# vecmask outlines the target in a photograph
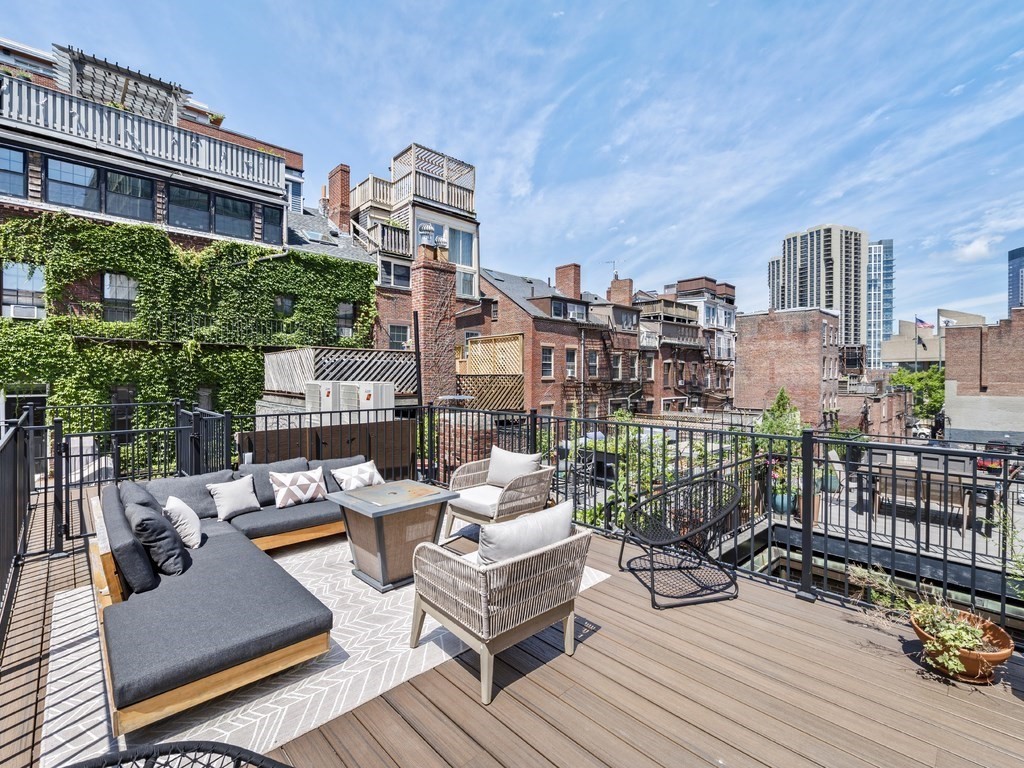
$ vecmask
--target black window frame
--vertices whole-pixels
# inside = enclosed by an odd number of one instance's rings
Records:
[[[388,260],[381,260],[380,265],[380,283],[382,286],[402,289],[411,289],[411,265],[404,264],[400,262]],[[402,268],[408,275],[408,284],[400,285],[395,283],[395,272],[396,268]],[[383,278],[387,272],[387,281]]]
[[[212,195],[210,191],[190,186],[168,183],[167,188],[167,201],[166,224],[172,227],[200,232],[211,232],[213,215],[212,208]],[[186,209],[196,211],[205,210],[206,216],[206,228],[200,228],[172,220],[172,210],[175,206],[173,199],[175,190],[180,190],[190,193],[206,195],[206,205],[204,209],[194,208]]]
[[[156,182],[150,178],[113,169],[101,169],[102,173],[101,183],[103,212],[109,215],[140,221],[154,222],[156,218]],[[110,211],[110,198],[111,194],[135,200],[149,200],[150,214],[148,218],[141,216],[135,216],[128,213]],[[112,192],[109,177],[111,173],[129,179],[134,179],[149,185],[150,189],[149,197],[137,197],[119,192]]]
[[[45,290],[46,286],[44,265],[11,261],[0,261],[0,306],[32,306],[38,309],[45,309]],[[15,287],[9,287],[7,275],[9,267],[16,267],[24,270],[33,276],[38,274],[42,277],[40,291],[25,290]]]
[[[348,338],[353,336],[357,317],[357,307],[356,303],[348,302],[341,302],[337,305],[335,314],[336,324],[336,334],[338,338]],[[344,325],[345,319],[342,315],[343,314],[342,307],[348,307],[351,318],[350,324]]]
[[[102,213],[104,196],[101,167],[55,156],[46,156],[43,165],[43,198],[46,203],[54,205],[97,213]],[[52,162],[92,170],[95,174],[95,186],[85,186],[74,182],[53,178],[51,166]],[[51,184],[79,189],[94,190],[96,203],[94,208],[87,205],[79,205],[61,200],[55,200],[51,194]]]
[[[22,189],[20,194],[0,190],[0,194],[4,194],[8,196],[22,198],[27,198],[28,186],[28,163],[26,151],[15,147],[5,146],[0,146],[0,150],[16,153],[21,155],[21,167],[22,169],[20,173],[5,169],[0,169],[0,174],[16,177],[20,175],[22,183]]]
[[[268,244],[279,245],[283,244],[284,222],[285,216],[283,208],[275,206],[264,205],[262,209],[262,224],[261,241]],[[277,239],[272,239],[268,238],[268,232],[267,213],[271,211],[277,213],[280,217],[280,222],[276,225]]]
[[[244,199],[221,194],[212,193],[212,219],[213,233],[222,236],[245,240],[254,240],[254,213],[255,207],[253,203]],[[237,222],[248,221],[248,234],[244,236],[228,231],[220,231],[220,220],[222,216],[226,220]],[[248,206],[248,217],[235,216],[220,212],[220,205],[221,201]]]

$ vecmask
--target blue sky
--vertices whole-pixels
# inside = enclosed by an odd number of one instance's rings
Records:
[[[985,314],[992,321],[1006,315],[1006,251],[1024,244],[1024,6],[1015,2],[548,2],[202,2],[59,3],[43,1],[6,6],[0,35],[40,47],[66,42],[184,85],[227,118],[225,125],[305,152],[310,201],[334,163],[349,163],[355,183],[370,173],[386,176],[391,156],[415,140],[477,165],[482,266],[541,277],[570,260],[582,263],[584,287],[603,293],[615,264],[640,287],[655,288],[679,278],[705,274],[735,283],[741,311],[767,307],[766,267],[786,234],[822,223],[842,223],[896,241],[896,318],[932,318],[939,306]]]

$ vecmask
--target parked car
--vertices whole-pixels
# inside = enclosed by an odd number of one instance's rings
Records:
[[[989,440],[986,444],[984,449],[985,453],[1015,454],[1020,456],[1024,456],[1024,442],[1019,446],[1015,446],[1004,440]],[[977,469],[993,474],[1002,474],[1004,458],[981,456],[977,458]],[[1011,464],[1016,464],[1018,460],[1011,460]]]

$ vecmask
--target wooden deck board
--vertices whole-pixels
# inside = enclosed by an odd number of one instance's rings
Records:
[[[470,652],[394,689],[379,701],[423,744],[461,744],[459,755],[470,756],[466,738],[503,764],[716,765],[859,766],[1012,766],[1024,761],[1024,665],[1015,656],[1001,684],[985,688],[947,684],[928,675],[910,654],[918,648],[910,628],[873,627],[859,612],[822,601],[813,606],[795,599],[793,592],[752,580],[741,580],[738,600],[659,611],[650,609],[648,594],[632,575],[617,571],[618,543],[595,536],[588,564],[611,574],[611,578],[585,591],[577,602],[577,652],[573,658],[561,654],[561,630],[555,626],[499,655],[494,673],[498,690],[488,708],[478,702],[478,658]],[[325,733],[344,724],[368,722],[362,707],[322,727]],[[425,700],[436,711],[424,719]],[[496,730],[487,724],[494,720],[506,727]],[[369,758],[360,765],[385,765]]]

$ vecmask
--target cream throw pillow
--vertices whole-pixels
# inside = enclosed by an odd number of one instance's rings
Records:
[[[331,473],[343,491],[348,491],[367,486],[384,484],[384,480],[377,470],[374,462],[371,460],[361,464],[332,470]]]
[[[198,548],[201,543],[201,531],[199,518],[195,511],[183,501],[176,496],[169,496],[163,510],[163,514],[171,523],[187,548]]]

